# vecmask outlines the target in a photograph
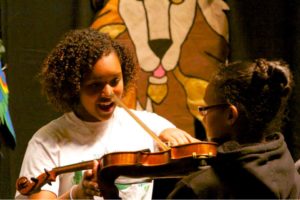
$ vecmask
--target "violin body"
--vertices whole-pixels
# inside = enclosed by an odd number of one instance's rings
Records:
[[[143,177],[156,178],[163,178],[186,175],[189,172],[193,171],[194,168],[196,171],[199,166],[199,162],[216,156],[216,144],[209,142],[201,142],[197,143],[193,143],[175,146],[171,147],[169,150],[158,152],[141,151],[133,152],[117,152],[104,155],[100,160],[100,164],[101,170],[99,171],[98,178],[105,180],[120,176],[120,175],[135,178]]]
[[[108,199],[112,199],[118,198],[118,191],[114,184],[115,180],[120,176],[124,176],[134,178],[150,178],[148,179],[175,177],[181,177],[190,173],[198,170],[199,165],[203,165],[200,163],[216,156],[216,143],[208,142],[199,142],[175,146],[174,146],[167,150],[159,152],[151,152],[147,150],[128,152],[115,152],[107,154],[98,159],[99,165],[98,174],[97,174],[101,192],[104,198]],[[75,171],[88,169],[92,169],[93,165],[93,161],[87,161],[79,163],[54,168],[50,171],[45,170],[45,172],[36,178],[31,178],[31,182],[25,177],[20,177],[16,183],[17,190],[24,195],[28,195],[40,191],[41,187],[47,183],[49,184],[56,179],[59,174]]]

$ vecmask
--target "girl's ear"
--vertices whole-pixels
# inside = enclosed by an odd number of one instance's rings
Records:
[[[231,105],[230,104],[228,111],[227,118],[229,125],[233,125],[236,121],[238,117],[238,111],[236,107],[237,106]]]

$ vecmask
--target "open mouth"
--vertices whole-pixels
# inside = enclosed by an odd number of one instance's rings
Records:
[[[103,103],[100,103],[97,105],[100,110],[101,108],[101,110],[106,112],[110,112],[111,110],[114,106],[115,105],[114,102],[107,102]]]

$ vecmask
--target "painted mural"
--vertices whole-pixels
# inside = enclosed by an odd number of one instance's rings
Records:
[[[137,87],[131,91],[124,99],[125,104],[132,108],[151,111],[163,116],[171,121],[179,127],[194,135],[194,128],[195,120],[201,121],[201,118],[197,111],[197,107],[202,104],[204,92],[211,75],[214,73],[220,63],[226,61],[228,54],[228,24],[226,13],[229,9],[228,5],[222,0],[106,0],[98,11],[91,26],[101,32],[105,32],[131,49],[141,69],[139,78],[137,82]]]

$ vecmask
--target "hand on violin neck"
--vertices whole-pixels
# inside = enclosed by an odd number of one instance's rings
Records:
[[[166,129],[159,134],[159,138],[164,142],[170,146],[174,146],[178,145],[191,143],[195,142],[199,142],[201,140],[196,139],[186,132],[180,129],[176,128],[170,128]]]
[[[72,194],[74,199],[92,199],[94,195],[95,196],[101,196],[100,189],[97,180],[97,176],[99,165],[98,161],[95,160],[93,166],[94,167],[90,170],[86,170],[84,173],[83,178],[80,184],[73,190],[73,194]]]

